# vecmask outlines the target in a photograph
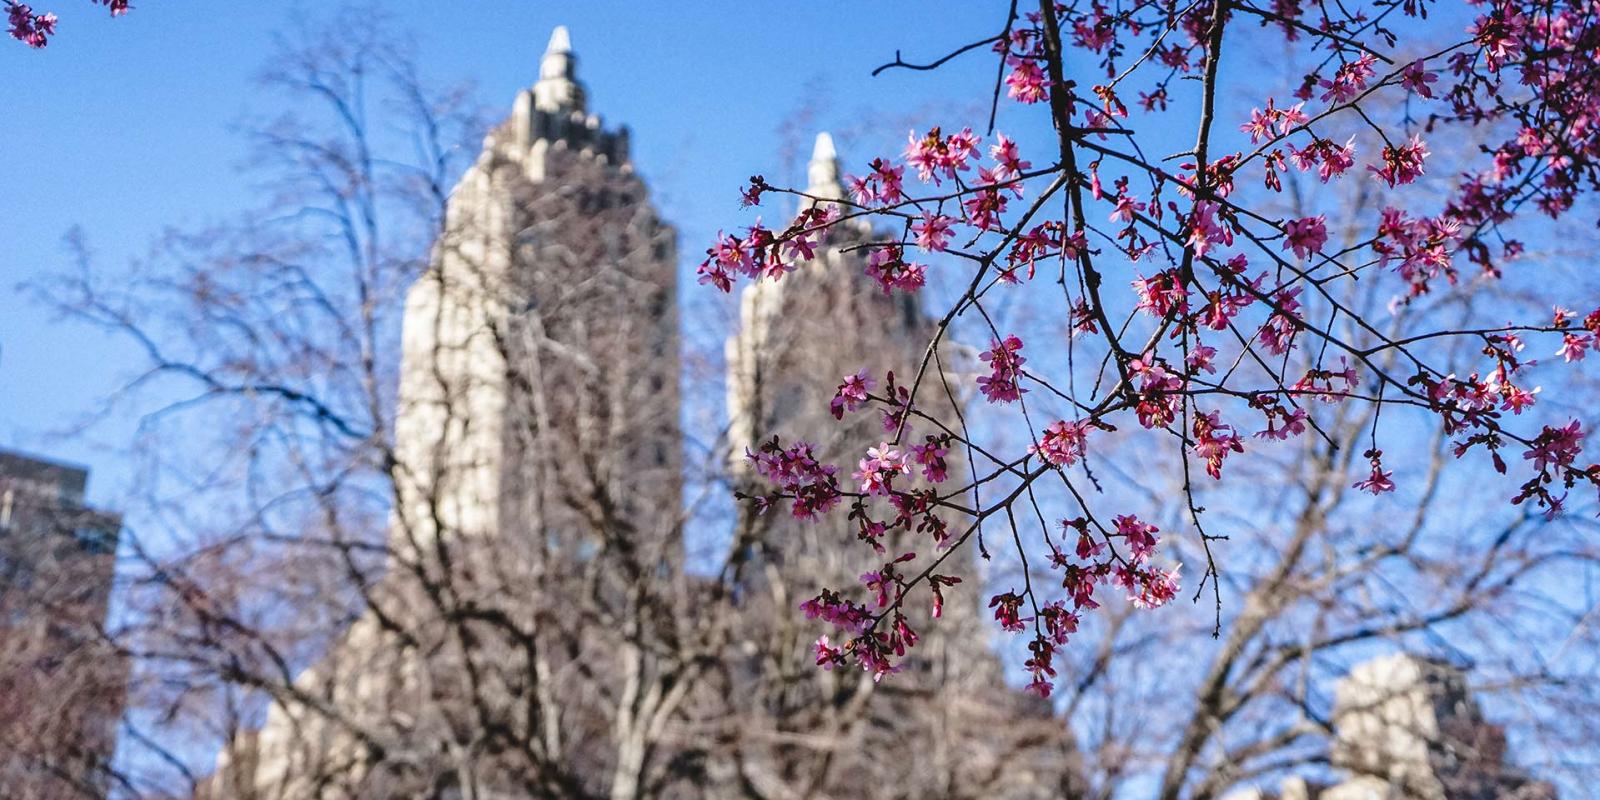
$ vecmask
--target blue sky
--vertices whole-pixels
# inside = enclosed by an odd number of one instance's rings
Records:
[[[99,331],[55,317],[14,285],[47,280],[73,267],[61,239],[72,226],[81,225],[101,267],[111,269],[145,253],[163,229],[219,221],[252,205],[250,180],[238,170],[246,149],[233,127],[249,113],[266,111],[253,80],[293,12],[290,4],[150,0],[116,21],[84,0],[39,2],[61,16],[60,33],[46,50],[0,46],[0,138],[8,154],[0,163],[0,371],[0,443],[83,463],[94,470],[91,499],[115,505],[128,473],[116,453],[131,438],[134,419],[113,417],[82,434],[62,438],[137,366],[136,352]],[[781,177],[787,149],[809,145],[809,128],[834,127],[847,160],[863,161],[884,147],[899,147],[898,120],[949,114],[949,97],[979,97],[992,77],[992,59],[981,53],[938,73],[893,72],[871,79],[870,70],[904,48],[908,59],[939,54],[1001,25],[1004,9],[986,4],[939,4],[939,14],[913,2],[786,4],[703,2],[666,7],[625,2],[554,3],[494,0],[449,4],[398,0],[381,4],[418,41],[424,75],[439,81],[472,80],[490,108],[508,110],[516,90],[532,82],[549,31],[559,23],[570,27],[593,109],[634,129],[635,162],[650,181],[664,215],[679,228],[686,262],[717,229],[747,219],[737,208],[737,187],[753,172]],[[895,135],[869,143],[851,133],[866,124]],[[789,136],[779,130],[806,107],[813,113]]]

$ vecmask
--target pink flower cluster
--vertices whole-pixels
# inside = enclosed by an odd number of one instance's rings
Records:
[[[859,632],[865,628],[871,617],[870,611],[864,606],[848,601],[835,592],[824,589],[818,596],[801,603],[800,608],[808,619],[819,619],[851,632]]]
[[[7,17],[8,31],[11,37],[36,49],[47,46],[50,36],[55,35],[58,19],[54,13],[36,13],[29,5],[12,0],[0,0],[4,5]],[[107,7],[113,17],[122,16],[130,10],[129,0],[91,0],[92,4]]]
[[[1300,313],[1301,304],[1299,300],[1303,287],[1298,285],[1278,291],[1272,298],[1273,312],[1257,333],[1258,338],[1269,353],[1276,356],[1280,356],[1292,349],[1296,337],[1304,323]]]
[[[888,443],[881,443],[867,451],[867,457],[858,461],[858,470],[851,476],[858,481],[862,492],[870,495],[881,496],[888,496],[893,488],[893,480],[901,475],[909,474],[911,470],[903,454]]]
[[[1385,146],[1382,153],[1383,167],[1369,166],[1375,177],[1392,187],[1411,183],[1423,174],[1423,162],[1430,153],[1419,136],[1413,135],[1410,140],[1399,146]]]
[[[1331,369],[1311,368],[1291,387],[1293,392],[1306,395],[1327,403],[1337,402],[1348,398],[1360,384],[1360,376],[1355,367],[1349,364],[1345,356],[1340,356],[1340,369]]]
[[[1046,698],[1053,689],[1053,656],[1080,626],[1082,610],[1100,607],[1095,597],[1097,586],[1108,580],[1126,591],[1126,599],[1137,608],[1157,609],[1172,600],[1180,589],[1180,565],[1164,568],[1150,564],[1160,541],[1157,528],[1131,515],[1119,515],[1113,520],[1114,530],[1105,533],[1103,542],[1091,534],[1091,522],[1084,518],[1061,521],[1062,529],[1078,537],[1074,556],[1055,550],[1049,564],[1062,575],[1062,588],[1070,599],[1071,609],[1066,600],[1054,600],[1039,607],[1036,616],[1024,616],[1024,604],[1031,600],[1032,589],[1019,593],[1014,590],[992,596],[989,605],[1002,629],[1013,633],[1027,630],[1028,623],[1034,623],[1035,635],[1029,646],[1030,655],[1024,666],[1032,677],[1028,690]],[[1121,540],[1126,556],[1105,555],[1112,540]]]
[[[1328,239],[1323,214],[1318,216],[1289,220],[1284,223],[1285,240],[1281,249],[1292,250],[1297,258],[1305,259],[1321,251]]]
[[[1188,291],[1183,285],[1180,269],[1174,268],[1160,272],[1149,278],[1140,276],[1132,282],[1138,301],[1135,308],[1146,312],[1158,318],[1164,318],[1174,313],[1183,314],[1188,312]]]
[[[1384,470],[1382,464],[1382,451],[1377,449],[1370,449],[1364,453],[1364,457],[1368,458],[1370,465],[1370,474],[1365,478],[1353,484],[1353,488],[1369,492],[1375,495],[1395,491],[1395,485],[1392,480],[1392,472]]]
[[[1030,446],[1030,452],[1036,453],[1047,462],[1056,466],[1070,466],[1084,455],[1089,424],[1085,422],[1070,422],[1059,419],[1046,427],[1037,445]]]
[[[1452,284],[1457,280],[1450,253],[1459,238],[1460,223],[1443,217],[1435,219],[1412,219],[1399,209],[1387,206],[1382,212],[1376,236],[1371,246],[1383,266],[1393,266],[1408,283],[1410,296],[1421,296],[1429,291],[1431,281],[1442,276]]]
[[[1207,474],[1214,479],[1220,479],[1222,462],[1231,453],[1242,453],[1244,449],[1243,445],[1232,426],[1224,424],[1220,421],[1220,411],[1212,411],[1208,413],[1196,413],[1193,421],[1192,430],[1194,441],[1193,449],[1196,454],[1205,461]]]
[[[914,292],[922,287],[926,281],[926,265],[905,261],[903,248],[896,243],[870,249],[865,270],[866,274],[876,282],[886,295],[897,289],[908,292]]]
[[[1021,283],[1019,273],[1025,266],[1027,279],[1031,280],[1034,276],[1035,263],[1043,259],[1057,255],[1069,260],[1076,259],[1082,251],[1087,250],[1087,241],[1082,231],[1064,237],[1065,226],[1058,222],[1051,221],[1037,225],[1025,232],[1019,234],[1006,254],[1006,265],[997,278],[1002,282],[1012,284]]]
[[[916,553],[904,553],[879,569],[862,574],[860,581],[875,596],[877,608],[884,609],[876,615],[865,606],[853,603],[828,589],[800,605],[808,618],[819,618],[840,628],[854,636],[842,645],[834,645],[826,635],[820,637],[815,644],[816,664],[828,670],[853,660],[877,680],[900,669],[894,660],[902,657],[921,640],[900,609],[908,584],[898,565],[914,560]],[[960,579],[933,575],[929,582],[935,594],[935,604],[943,603],[937,587],[958,584]]]
[[[1186,243],[1197,257],[1204,257],[1212,248],[1217,246],[1228,247],[1234,244],[1234,232],[1232,226],[1224,222],[1219,221],[1217,217],[1219,206],[1215,203],[1207,201],[1198,201],[1188,221],[1189,237]]]
[[[1355,165],[1355,140],[1353,135],[1344,145],[1340,145],[1329,139],[1316,139],[1302,149],[1292,144],[1287,145],[1288,156],[1298,170],[1306,172],[1315,168],[1320,181],[1324,183],[1341,176]],[[1269,177],[1269,186],[1275,190],[1280,190],[1280,186],[1272,184],[1275,179]]]
[[[7,1],[7,13],[9,32],[12,38],[25,43],[34,48],[44,48],[48,43],[48,37],[55,34],[57,19],[54,13],[36,13],[29,5]]]
[[[1006,403],[1018,401],[1027,390],[1021,387],[1022,365],[1026,359],[1019,354],[1024,345],[1021,339],[1014,335],[1009,335],[1003,340],[994,340],[990,349],[980,355],[980,359],[989,363],[991,371],[988,376],[981,376],[977,379],[981,392],[990,403]]]
[[[849,188],[852,199],[858,204],[864,206],[893,204],[904,200],[903,183],[904,167],[893,165],[881,158],[876,158],[869,164],[871,171],[865,176],[852,176],[848,178]]]
[[[1255,433],[1255,437],[1269,440],[1282,441],[1301,435],[1305,432],[1307,415],[1304,409],[1297,407],[1290,409],[1279,403],[1273,398],[1259,397],[1252,400],[1253,405],[1261,409],[1266,420],[1266,428]]]
[[[915,234],[917,246],[925,252],[942,252],[946,250],[953,231],[954,219],[941,214],[934,214],[924,211],[919,219],[911,224],[911,231]]]
[[[841,494],[836,476],[836,466],[820,463],[814,456],[812,446],[805,442],[797,442],[786,450],[775,437],[760,446],[757,452],[746,451],[746,457],[757,473],[778,486],[779,494],[758,499],[762,509],[784,496],[792,499],[792,513],[796,518],[813,519],[830,510],[840,502]]]
[[[1240,130],[1250,135],[1251,144],[1256,144],[1263,140],[1270,140],[1274,138],[1274,130],[1278,136],[1287,136],[1298,126],[1305,124],[1309,119],[1302,110],[1304,103],[1298,103],[1288,108],[1282,109],[1275,108],[1275,101],[1269,97],[1265,109],[1252,108],[1250,120],[1240,126]]]
[[[838,386],[834,397],[830,403],[830,411],[836,419],[842,419],[845,413],[854,411],[868,401],[870,392],[875,382],[864,369],[855,374],[846,376]]]
[[[836,204],[819,204],[802,210],[788,227],[777,233],[764,227],[759,220],[747,229],[744,238],[719,232],[712,246],[706,250],[707,257],[697,269],[699,283],[713,285],[722,291],[729,292],[736,277],[779,279],[798,268],[799,263],[813,259],[828,229],[840,219],[841,213]]]
[[[1587,350],[1594,349],[1600,352],[1600,307],[1584,318],[1582,329],[1568,329],[1568,320],[1571,315],[1564,309],[1557,309],[1553,326],[1562,330],[1561,334],[1562,338],[1560,346],[1555,354],[1560,356],[1568,363],[1584,360]]]
[[[1043,67],[1042,39],[1041,32],[1036,28],[1019,27],[1011,32],[1011,37],[997,42],[996,51],[1007,53],[1005,61],[1010,70],[1005,80],[1008,97],[1025,104],[1033,104],[1047,100],[1050,83]]]
[[[980,144],[979,138],[968,128],[947,137],[936,127],[920,138],[912,132],[904,155],[908,165],[916,169],[919,179],[925,183],[931,181],[938,185],[944,178],[956,178],[958,173],[969,169],[968,163],[977,152]]]
[[[1374,66],[1377,57],[1369,53],[1354,60],[1343,63],[1335,72],[1333,78],[1320,80],[1318,85],[1325,90],[1319,99],[1341,104],[1353,101],[1374,75]]]
[[[1150,353],[1143,357],[1131,360],[1127,368],[1138,381],[1136,389],[1138,398],[1135,410],[1140,424],[1147,428],[1160,427],[1171,423],[1182,408],[1184,380],[1180,375],[1169,371],[1164,363]]]
[[[922,475],[928,482],[936,484],[945,482],[948,478],[948,463],[946,459],[951,443],[951,436],[946,435],[928,435],[922,444],[911,445],[911,459],[922,468]]]

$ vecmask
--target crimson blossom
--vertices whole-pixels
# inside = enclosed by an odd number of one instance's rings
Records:
[[[12,38],[37,49],[47,46],[50,37],[56,34],[57,16],[52,12],[37,12],[27,4],[11,0],[0,0],[4,5],[7,17],[8,31]],[[130,7],[129,0],[90,0],[93,4],[107,7],[113,17],[120,16],[127,13]]]
[[[927,538],[933,557],[906,550],[863,578],[864,602],[845,588],[825,588],[803,608],[838,629],[815,648],[821,666],[857,665],[882,678],[917,643],[904,612],[927,601],[936,610],[959,579],[950,554],[983,539],[984,522],[1003,525],[1024,569],[1020,584],[988,601],[999,628],[1028,637],[1030,690],[1050,694],[1053,658],[1087,614],[1116,592],[1138,607],[1159,608],[1179,593],[1180,565],[1163,552],[1162,539],[1193,536],[1197,598],[1209,583],[1221,616],[1218,557],[1226,533],[1208,527],[1197,483],[1222,480],[1252,453],[1321,434],[1315,408],[1362,403],[1372,412],[1372,445],[1347,481],[1378,496],[1397,492],[1396,464],[1408,449],[1384,424],[1397,413],[1424,417],[1455,442],[1455,454],[1519,476],[1505,487],[1507,499],[1557,515],[1575,491],[1600,488],[1600,467],[1585,459],[1586,423],[1536,404],[1542,371],[1572,369],[1600,342],[1600,312],[1593,298],[1530,278],[1547,311],[1519,321],[1460,326],[1412,310],[1432,295],[1491,296],[1513,270],[1533,271],[1513,230],[1520,219],[1568,217],[1600,180],[1600,2],[1477,0],[1467,14],[1423,0],[1328,4],[1286,0],[1142,1],[1012,2],[997,31],[924,66],[897,60],[886,68],[932,69],[965,54],[992,51],[997,62],[991,102],[1049,119],[1055,135],[1033,142],[970,127],[912,131],[903,152],[870,159],[841,199],[813,197],[754,178],[743,194],[748,205],[779,192],[808,198],[791,225],[721,235],[699,268],[701,282],[729,292],[737,281],[781,281],[828,244],[835,226],[878,222],[882,237],[867,247],[866,269],[883,292],[926,292],[937,284],[949,298],[922,358],[894,375],[843,375],[830,411],[836,419],[874,405],[883,411],[885,439],[863,454],[849,483],[805,445],[772,441],[750,456],[771,487],[745,500],[819,521],[846,512],[860,539],[882,552],[891,532]],[[1182,471],[1189,530],[1162,531],[1101,489],[1090,463],[1114,447],[1162,448]],[[1028,444],[1008,453],[976,438],[966,419],[942,419],[934,403],[949,359],[937,357],[960,317],[979,326],[981,361],[963,381],[983,397],[974,410]],[[1228,56],[1287,48],[1312,67],[1284,78],[1284,91],[1233,105],[1219,89]],[[989,310],[1008,291],[1055,304],[1062,335],[1042,340],[1002,328]],[[1471,135],[1483,143],[1455,176],[1433,175],[1434,195],[1412,191],[1446,143]],[[1378,203],[1353,218],[1341,243],[1333,230],[1338,187],[1361,181]],[[1078,509],[1074,518],[1048,524],[1036,498],[1049,487]],[[1350,304],[1346,289],[1361,283],[1393,298],[1375,314]],[[1190,148],[1174,157],[1150,143],[1182,122]],[[1030,559],[1060,579],[1052,589],[1025,568]],[[963,452],[966,470],[943,469],[944,450]],[[1286,182],[1295,186],[1294,214],[1279,213]],[[907,262],[914,249],[941,261]]]

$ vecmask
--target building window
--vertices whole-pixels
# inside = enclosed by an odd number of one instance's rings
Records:
[[[74,537],[83,551],[93,554],[104,554],[111,553],[115,546],[115,538],[109,533],[103,530],[91,528],[78,528],[73,533]]]

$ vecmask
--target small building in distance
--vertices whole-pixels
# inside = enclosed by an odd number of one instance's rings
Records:
[[[1553,785],[1533,778],[1508,759],[1504,728],[1486,720],[1462,670],[1447,663],[1402,652],[1361,662],[1337,683],[1328,762],[1346,776],[1328,785],[1295,776],[1283,780],[1276,793],[1250,788],[1229,793],[1223,800],[1554,800],[1557,795]]]
[[[8,800],[82,800],[106,796],[119,719],[124,707],[127,665],[104,634],[121,525],[120,516],[91,509],[85,505],[86,469],[0,450],[0,793]]]

